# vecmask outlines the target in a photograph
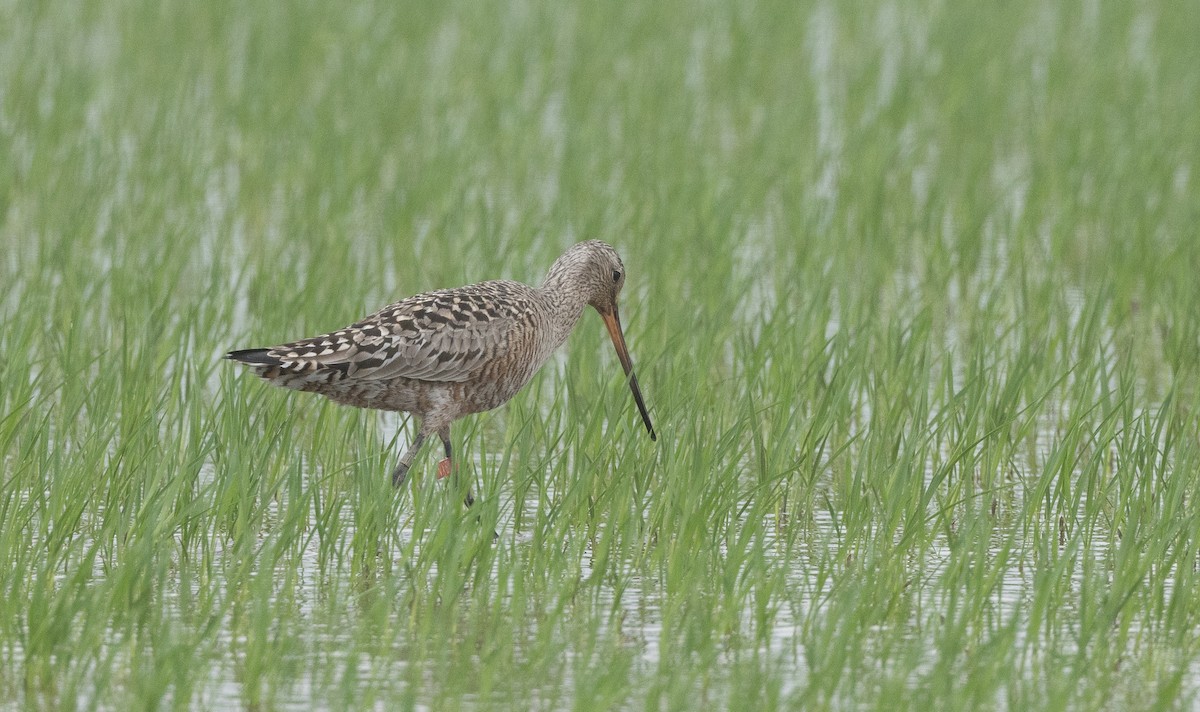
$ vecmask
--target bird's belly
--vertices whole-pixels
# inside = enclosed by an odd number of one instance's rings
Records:
[[[523,358],[512,356],[494,361],[469,380],[461,384],[464,407],[463,414],[480,412],[496,408],[507,402],[526,386],[539,369],[545,359],[541,354],[532,354]]]
[[[441,382],[402,378],[378,379],[363,379],[349,378],[330,382],[325,380],[295,379],[275,381],[277,385],[320,394],[341,404],[355,407],[412,413],[439,423],[447,423],[462,416],[493,409],[503,405],[527,385],[549,354],[521,352],[518,348],[491,361],[466,380],[458,382]]]
[[[462,382],[429,382],[406,379],[395,379],[376,381],[344,381],[332,384],[312,384],[303,390],[317,393],[343,405],[364,408],[414,413],[424,417],[436,414],[444,418],[454,419],[468,414],[491,410],[507,402],[528,383],[532,375],[519,374],[516,378],[495,378],[481,377]]]
[[[496,408],[508,402],[530,380],[526,378],[519,382],[498,383],[493,381],[481,381],[473,383],[464,384],[463,414],[482,412]]]
[[[346,380],[333,383],[322,383],[304,384],[299,390],[320,394],[340,404],[356,407],[389,411],[417,412],[421,411],[421,403],[428,389],[434,385],[406,379],[393,379],[389,380]]]

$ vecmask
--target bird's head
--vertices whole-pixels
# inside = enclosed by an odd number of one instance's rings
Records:
[[[645,405],[635,374],[620,322],[617,298],[625,282],[625,268],[615,249],[606,243],[595,239],[575,244],[556,260],[546,277],[545,284],[552,285],[561,290],[578,291],[603,319],[626,376],[645,425],[652,439],[657,438]]]

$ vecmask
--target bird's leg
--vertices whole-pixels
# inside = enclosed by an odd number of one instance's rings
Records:
[[[395,488],[400,488],[405,482],[407,478],[408,472],[413,460],[423,444],[427,436],[424,432],[418,431],[416,438],[410,447],[401,458],[399,463],[393,472],[392,477],[393,484]]]
[[[453,470],[452,457],[452,448],[449,436],[449,429],[446,427],[438,431],[439,437],[443,443],[446,457],[438,463],[438,470],[437,475],[438,479],[444,479],[450,476]]]
[[[449,426],[439,429],[438,434],[444,446],[446,458],[438,463],[438,475],[439,479],[448,477],[453,473],[452,454],[452,448],[449,433]],[[464,501],[467,507],[472,506],[474,499],[468,486]]]

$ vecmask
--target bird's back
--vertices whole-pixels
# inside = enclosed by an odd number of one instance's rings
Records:
[[[537,290],[518,282],[499,280],[419,294],[387,306],[344,329],[270,348],[230,352],[229,357],[245,364],[274,385],[324,394],[338,401],[358,406],[418,412],[421,398],[445,392],[473,402],[463,403],[470,413],[497,406],[524,385],[557,344],[548,344],[548,312]]]

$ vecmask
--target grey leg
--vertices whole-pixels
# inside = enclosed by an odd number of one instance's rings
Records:
[[[395,488],[400,488],[406,481],[409,469],[416,455],[422,446],[427,436],[424,432],[419,431],[416,438],[410,447],[404,454],[392,474],[392,480]]]

